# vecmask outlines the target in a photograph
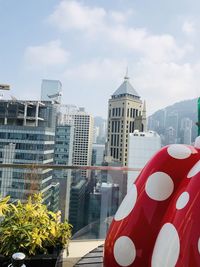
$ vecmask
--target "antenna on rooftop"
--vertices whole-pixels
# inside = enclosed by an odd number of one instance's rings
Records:
[[[124,79],[124,80],[128,80],[129,79],[128,72],[128,65],[126,69],[126,73]]]

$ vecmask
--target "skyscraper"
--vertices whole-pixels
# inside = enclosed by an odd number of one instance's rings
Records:
[[[101,144],[93,144],[92,147],[92,165],[97,165],[101,166],[103,162],[105,150],[105,145]]]
[[[165,135],[166,144],[165,142],[166,146],[167,144],[178,143],[178,121],[179,123],[178,113],[176,112],[168,112],[166,118],[165,129],[166,127]]]
[[[109,144],[110,151],[110,155],[115,159],[120,161],[126,167],[128,160],[128,139],[129,133],[133,133],[135,129],[142,131],[146,129],[146,107],[145,102],[143,104],[138,94],[129,81],[128,74],[124,78],[124,82],[120,86],[113,94],[109,100],[108,115],[108,125],[107,140]]]
[[[193,123],[191,119],[187,118],[183,118],[181,121],[181,142],[185,144],[191,145],[192,141],[192,129]]]
[[[49,164],[53,163],[54,152],[55,124],[55,112],[54,107],[51,102],[6,100],[1,100],[0,105],[0,161],[4,163],[22,163],[37,164],[35,163]],[[52,169],[36,169],[32,170],[24,169],[9,169],[3,168],[0,174],[0,190],[2,196],[10,195],[12,202],[19,198],[24,202],[31,193],[43,192],[44,203],[50,206],[51,202],[51,197],[53,190],[51,190],[52,184]]]
[[[55,141],[55,143],[54,164],[59,165],[64,165],[68,166],[72,165],[73,140],[74,134],[74,128],[72,125],[68,124],[60,124],[56,126]],[[63,170],[54,170],[54,180],[58,181],[60,184],[60,196],[59,203],[60,209],[62,213],[62,219],[68,219],[69,213],[70,191],[71,186],[72,178],[71,170],[67,170],[61,169]]]
[[[62,89],[62,85],[60,81],[58,80],[52,80],[44,79],[42,80],[41,91],[41,100],[44,101],[55,101],[53,102],[59,104],[61,103]]]
[[[177,143],[177,136],[176,132],[177,133],[175,129],[171,126],[167,128],[165,132],[165,145],[173,144]]]
[[[85,201],[86,185],[87,183],[85,179],[83,179],[71,187],[70,201],[69,214],[69,221],[73,226],[73,230],[72,228],[73,233],[75,233],[83,227],[84,227],[85,213]]]

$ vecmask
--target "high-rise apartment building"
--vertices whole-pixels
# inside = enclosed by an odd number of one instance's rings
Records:
[[[38,163],[45,164],[49,164],[53,163],[54,157],[55,121],[55,113],[54,106],[50,103],[52,102],[7,100],[0,100],[0,162],[7,163],[23,163],[34,164]],[[18,199],[25,201],[30,194],[38,192],[43,192],[44,203],[50,206],[52,197],[52,184],[52,169],[35,169],[31,170],[27,169],[10,169],[2,168],[0,174],[0,192],[2,196],[9,195],[11,196],[11,201]]]
[[[72,120],[73,120],[74,130],[74,136],[73,153],[72,164],[76,166],[81,165],[85,166],[89,166],[91,165],[92,155],[92,151],[93,131],[93,117],[85,112],[84,108],[79,108],[79,109],[70,114],[69,115]],[[87,177],[87,173],[86,171],[82,171],[82,173],[83,177]]]
[[[123,163],[121,164],[127,167],[128,159],[128,139],[129,133],[133,133],[136,128],[140,131],[146,131],[146,104],[141,101],[140,97],[129,81],[129,78],[126,74],[124,81],[121,85],[113,94],[109,100],[108,115],[108,129],[107,140],[109,144],[110,154],[113,158]]]

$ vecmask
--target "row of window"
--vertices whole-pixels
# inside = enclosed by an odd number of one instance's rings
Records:
[[[124,114],[124,108],[113,108],[109,110],[109,116],[110,118],[112,114],[112,117],[120,117],[122,116],[123,118]],[[128,107],[126,116],[132,118],[134,118],[142,114],[141,113],[138,109],[130,108],[129,108]]]
[[[21,133],[14,133],[0,132],[0,139],[14,139],[25,140],[48,141],[54,141],[54,135],[50,135],[42,134],[42,133],[40,134],[36,133],[38,134]]]
[[[39,154],[21,153],[16,152],[15,157],[15,159],[33,160],[42,161],[46,160],[53,159],[54,154],[47,154],[43,155]]]
[[[119,133],[120,131],[120,121],[112,121],[111,130],[111,131],[115,133]]]
[[[119,159],[119,148],[111,148],[111,156],[115,159]]]
[[[119,146],[119,139],[120,135],[116,134],[113,135],[112,133],[111,138],[111,146]]]

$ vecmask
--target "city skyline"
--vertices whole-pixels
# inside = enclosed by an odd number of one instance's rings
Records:
[[[162,3],[155,1],[134,2],[129,0],[103,1],[64,1],[49,0],[28,2],[23,0],[19,3],[10,0],[6,1],[0,0],[1,7],[0,12],[0,29],[2,36],[0,46],[0,59],[3,63],[0,67],[0,82],[11,84],[11,91],[4,94],[12,95],[19,99],[39,99],[42,79],[51,79],[60,80],[63,85],[63,103],[86,107],[87,111],[95,116],[107,117],[107,101],[113,92],[121,83],[125,74],[127,65],[129,68],[129,76],[134,87],[147,103],[147,116],[157,110],[177,101],[198,97],[200,79],[198,74],[200,70],[200,62],[198,58],[199,27],[198,8],[200,4],[196,1],[181,1]]]

